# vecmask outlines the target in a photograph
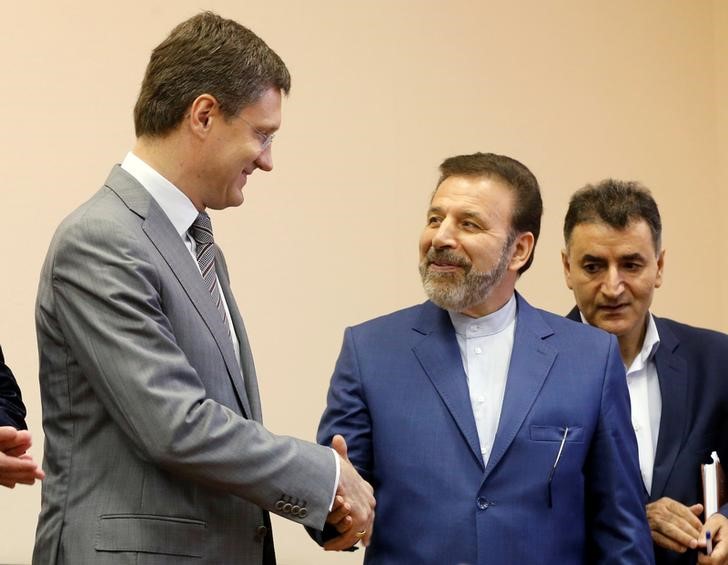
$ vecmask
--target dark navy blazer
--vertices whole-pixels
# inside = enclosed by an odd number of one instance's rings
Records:
[[[710,330],[699,328],[654,316],[660,342],[655,358],[662,400],[662,412],[653,472],[652,486],[649,500],[654,501],[663,497],[669,497],[689,506],[703,501],[700,464],[710,461],[710,453],[716,450],[722,462],[728,462],[728,335]],[[691,565],[697,562],[697,553],[691,550],[683,555],[655,546],[657,565]],[[570,319],[581,321],[579,310],[575,308],[567,315]],[[728,504],[719,510],[728,517]]]

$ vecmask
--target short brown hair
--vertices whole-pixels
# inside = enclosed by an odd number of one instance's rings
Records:
[[[501,155],[481,152],[469,155],[461,155],[448,158],[440,166],[441,175],[437,187],[450,176],[497,177],[506,183],[512,190],[515,196],[515,205],[511,220],[511,230],[515,233],[531,232],[534,237],[534,248],[526,263],[519,270],[519,274],[525,272],[532,264],[535,251],[535,244],[539,238],[541,217],[543,212],[543,206],[538,181],[531,171],[524,165],[515,159]]]
[[[256,101],[268,88],[276,87],[286,94],[290,91],[290,75],[285,65],[278,55],[250,30],[236,22],[205,11],[177,25],[166,39],[153,50],[148,64],[134,111],[136,137],[166,135],[178,125],[192,102],[200,95],[206,93],[216,98],[224,115],[228,117],[234,116],[244,107]]]

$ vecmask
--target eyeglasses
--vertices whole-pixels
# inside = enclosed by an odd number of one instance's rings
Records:
[[[261,146],[261,152],[266,150],[272,143],[276,133],[266,134],[258,129],[254,126],[247,120],[241,115],[237,115],[243,121],[251,128],[258,138],[260,142]]]

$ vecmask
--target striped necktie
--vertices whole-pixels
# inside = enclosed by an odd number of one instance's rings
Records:
[[[229,327],[215,268],[215,256],[216,248],[214,241],[211,221],[209,215],[202,211],[197,217],[190,228],[189,233],[196,243],[196,257],[204,281],[221,316],[229,335],[230,333]]]

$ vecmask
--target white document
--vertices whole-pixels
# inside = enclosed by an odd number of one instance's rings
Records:
[[[704,507],[706,520],[710,516],[718,511],[718,469],[719,461],[716,451],[711,453],[712,463],[703,465],[702,468],[702,474],[704,497]]]

